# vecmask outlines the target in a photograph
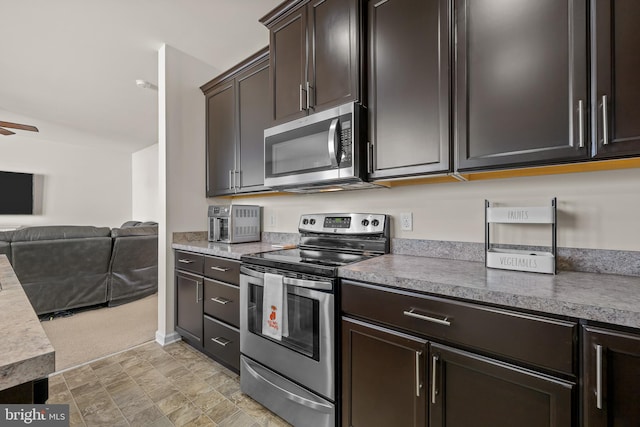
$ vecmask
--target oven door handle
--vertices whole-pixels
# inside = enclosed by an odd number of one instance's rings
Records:
[[[326,281],[320,281],[300,279],[283,276],[283,284],[290,286],[297,287],[312,289],[322,290],[326,290],[331,291],[333,288],[333,283]],[[249,268],[242,266],[240,270],[242,274],[264,281],[264,273],[258,272]],[[262,286],[262,283],[256,285]]]

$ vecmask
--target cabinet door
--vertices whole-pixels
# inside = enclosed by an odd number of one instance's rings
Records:
[[[303,5],[270,28],[270,63],[272,103],[272,117],[275,122],[283,122],[307,115],[306,104],[306,91],[307,44],[306,9]]]
[[[309,100],[309,108],[318,111],[334,106],[357,100],[359,93],[360,45],[360,30],[358,8],[358,0],[314,0],[308,5],[309,51],[309,69],[308,80],[311,85]]]
[[[640,32],[637,27],[640,20],[640,3],[636,0],[599,0],[592,2],[594,9],[593,17],[594,21],[592,36],[592,54],[594,78],[596,85],[592,107],[592,121],[597,124],[595,128],[593,155],[599,157],[627,156],[640,154],[640,82],[638,75],[640,68],[640,57],[638,50],[640,43]]]
[[[207,140],[207,162],[206,166],[207,178],[207,198],[219,195],[230,194],[234,192],[235,154],[235,91],[234,80],[223,83],[207,95],[207,122],[206,126]]]
[[[458,170],[470,170],[494,167],[521,166],[559,162],[587,158],[587,136],[585,115],[587,110],[586,0],[515,0],[498,4],[493,0],[461,0],[455,4],[457,46],[455,70],[456,92],[455,121],[455,141],[458,153]]]
[[[583,352],[583,381],[584,427],[625,426],[640,426],[640,335],[634,335],[592,327],[584,327]]]
[[[425,359],[426,351],[426,341],[354,320],[343,318],[342,323],[342,374],[343,406],[342,425],[353,427],[424,426],[426,419],[425,385],[422,380],[426,377]]]
[[[237,77],[238,105],[238,119],[239,123],[237,155],[239,160],[238,192],[259,191],[264,183],[264,129],[270,126],[270,118],[269,65],[268,60],[266,59]]]
[[[203,327],[203,281],[202,277],[183,272],[176,272],[176,297],[177,301],[176,308],[176,328],[184,337],[193,342],[196,342],[202,345]]]
[[[574,384],[558,380],[484,357],[440,345],[431,344],[429,361],[431,368],[429,397],[430,405],[429,426],[465,427],[476,426],[507,427],[561,427],[574,425],[572,419],[572,399]]]
[[[448,171],[450,166],[449,115],[449,28],[450,14],[447,0],[390,0],[385,2],[370,0],[368,8],[368,27],[369,45],[367,67],[369,76],[369,134],[374,150],[374,170],[370,178],[378,178]]]

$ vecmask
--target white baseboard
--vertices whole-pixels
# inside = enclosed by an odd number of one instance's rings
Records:
[[[181,340],[181,336],[175,331],[172,332],[166,335],[165,335],[159,332],[161,331],[156,331],[156,342],[161,345],[164,346],[168,345],[172,343],[177,342]]]

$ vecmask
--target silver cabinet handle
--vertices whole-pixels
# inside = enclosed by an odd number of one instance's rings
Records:
[[[421,382],[420,379],[420,357],[422,353],[421,351],[416,351],[415,354],[415,358],[416,378],[416,397],[419,397],[420,395]]]
[[[307,80],[306,85],[306,105],[307,109],[309,109],[313,108],[313,105],[311,101],[311,92],[313,88]]]
[[[233,342],[229,340],[222,337],[214,337],[216,338],[211,338],[211,342],[212,341],[224,347],[226,347],[229,343]]]
[[[304,92],[303,86],[304,85],[300,84],[299,89],[299,111],[303,111],[304,110],[303,103],[303,90]]]
[[[233,180],[232,176],[233,174],[233,170],[229,170],[229,190],[232,190],[233,188],[232,180]]]
[[[330,162],[333,167],[338,167],[338,160],[337,155],[338,151],[337,134],[338,124],[339,120],[337,119],[333,119],[330,125],[328,136],[328,150]]]
[[[603,129],[603,145],[608,145],[609,143],[609,137],[608,114],[608,102],[607,95],[603,95],[602,98],[602,113],[603,125],[602,123]]]
[[[597,409],[602,409],[602,361],[603,349],[601,345],[596,345],[596,405]]]
[[[367,171],[369,174],[373,173],[373,145],[371,142],[367,142]]]
[[[186,264],[190,264],[194,262],[193,260],[185,259],[178,259],[178,262]]]
[[[579,130],[578,128],[579,142],[579,147],[582,148],[584,147],[584,109],[583,100],[579,100],[578,103],[578,122]]]
[[[196,282],[196,293],[195,302],[196,304],[200,302],[199,291],[200,286],[201,282],[197,281]]]
[[[443,319],[422,315],[414,312],[414,311],[413,307],[410,311],[405,311],[402,313],[406,316],[411,317],[430,322],[442,325],[449,326],[451,325],[451,323],[446,316],[444,319]]]
[[[241,171],[239,170],[235,170],[234,177],[234,188],[236,188],[237,189],[241,187]],[[236,178],[236,174],[237,176],[237,181]]]
[[[232,301],[221,297],[211,297],[210,299],[215,302],[220,304],[225,305],[231,302]]]
[[[437,391],[436,384],[437,376],[436,372],[438,359],[439,359],[437,355],[432,356],[432,376],[431,403],[434,404],[436,403],[436,397]]]
[[[217,266],[212,266],[209,268],[216,271],[225,272],[226,272],[230,270],[230,268],[225,268]]]

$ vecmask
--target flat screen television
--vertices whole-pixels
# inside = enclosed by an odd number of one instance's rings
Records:
[[[29,215],[33,214],[34,208],[34,175],[27,173],[5,172],[0,172],[0,215]]]

